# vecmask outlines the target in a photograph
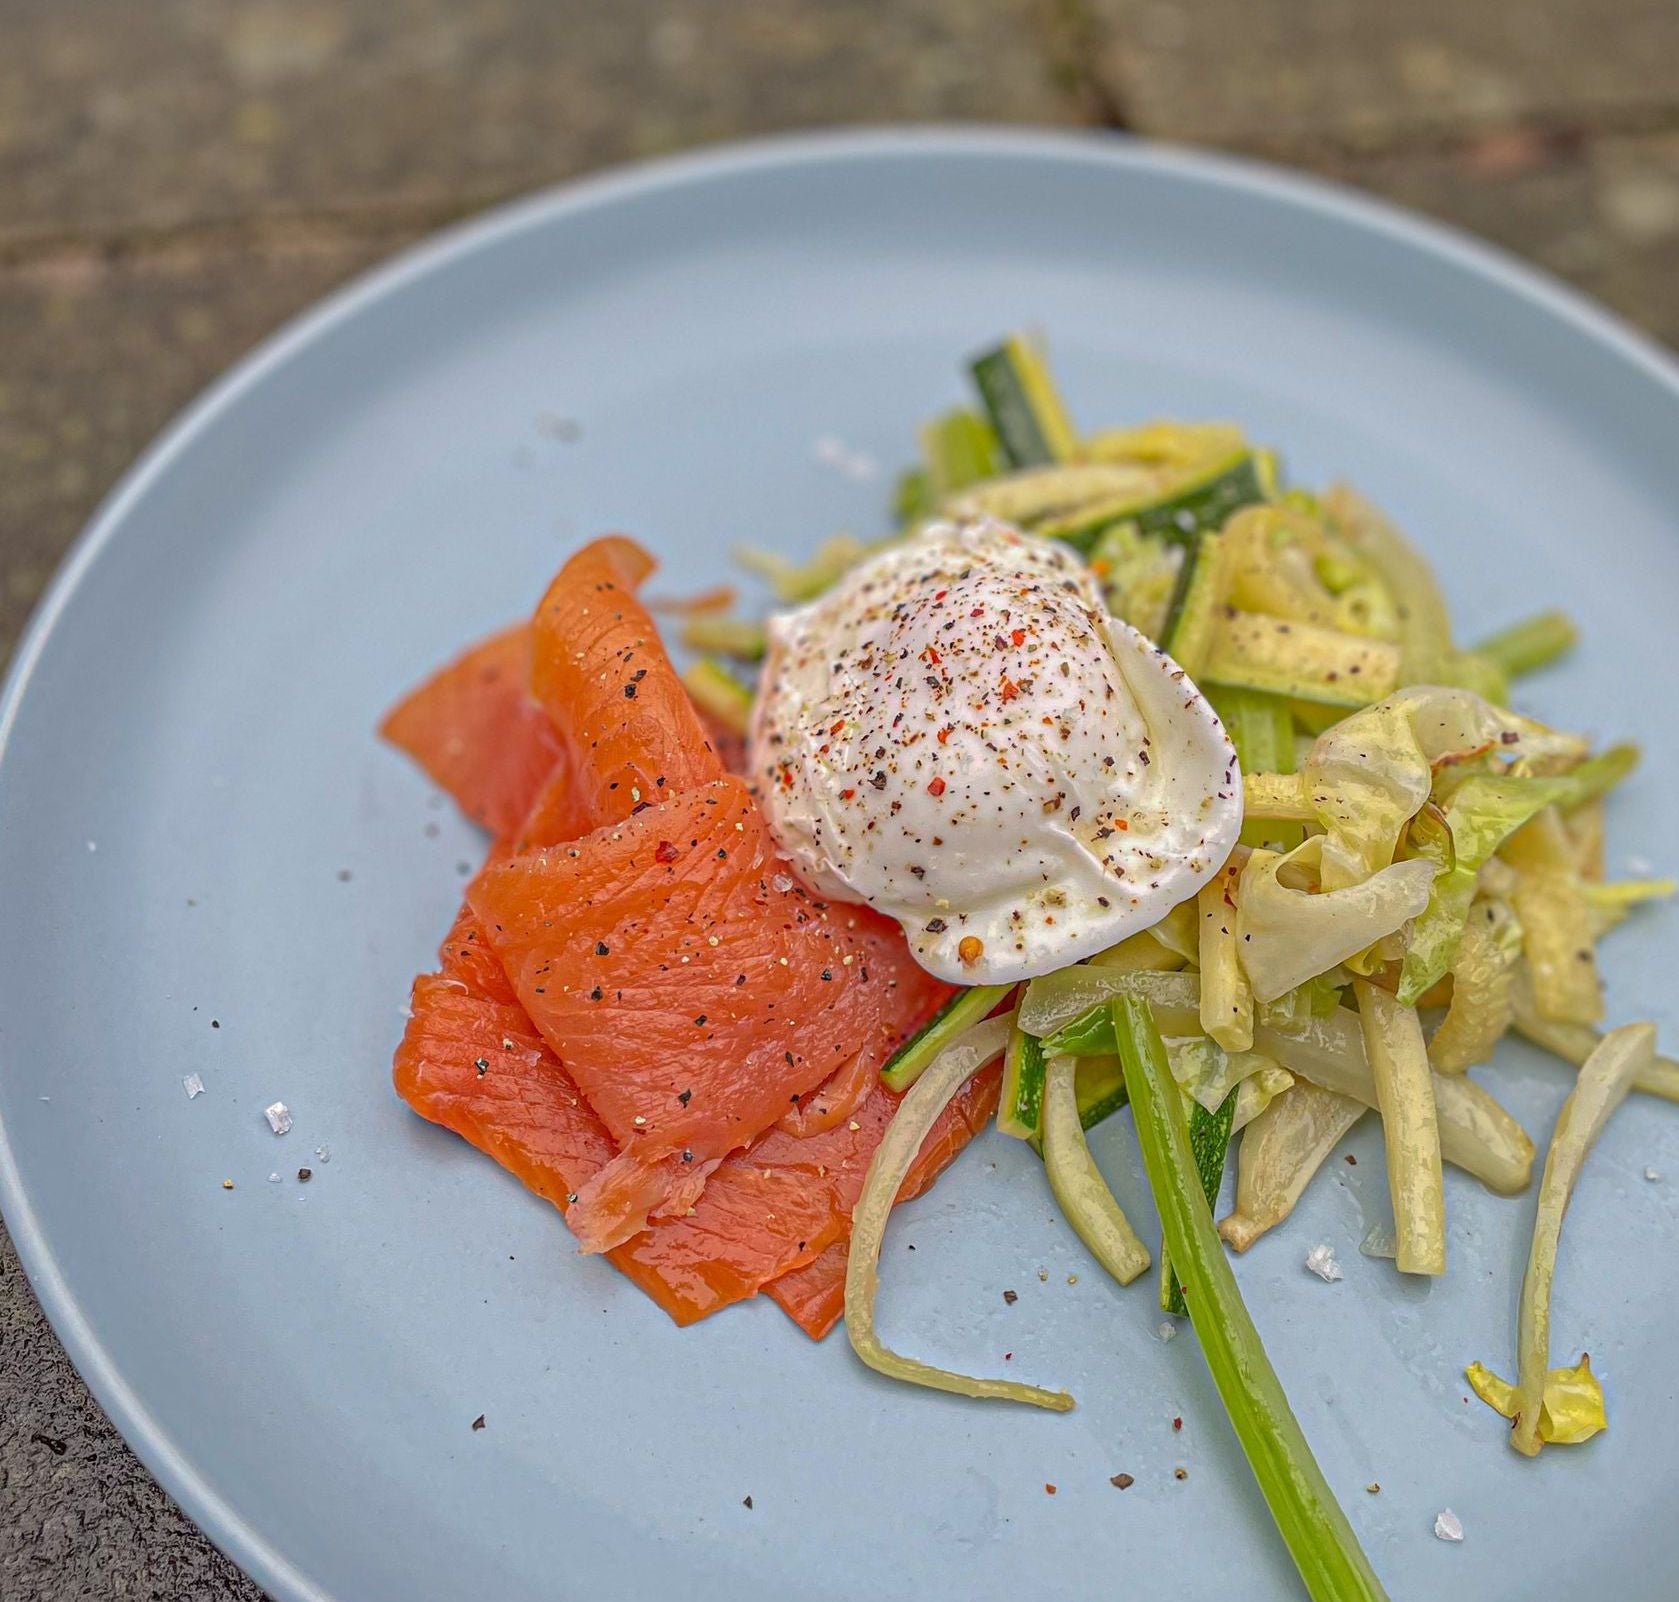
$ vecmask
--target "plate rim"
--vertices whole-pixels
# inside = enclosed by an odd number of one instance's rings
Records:
[[[6,761],[17,717],[45,648],[90,570],[142,500],[207,427],[301,353],[388,296],[438,271],[530,231],[651,195],[777,169],[888,161],[992,157],[1145,172],[1230,190],[1347,224],[1469,274],[1531,305],[1609,350],[1679,402],[1679,356],[1552,273],[1472,234],[1345,184],[1244,156],[1194,149],[1111,131],[954,123],[806,130],[737,141],[620,165],[543,188],[433,232],[353,277],[280,325],[179,411],[120,477],[69,547],[20,638],[0,692],[0,765]],[[185,1457],[87,1322],[73,1288],[52,1255],[21,1179],[4,1119],[0,1114],[0,1211],[38,1304],[88,1389],[135,1454],[201,1533],[278,1602],[342,1602],[256,1532],[240,1510]]]

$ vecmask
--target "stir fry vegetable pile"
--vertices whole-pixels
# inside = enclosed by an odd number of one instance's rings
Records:
[[[1065,1394],[938,1371],[887,1351],[873,1331],[872,1299],[887,1210],[924,1129],[977,1066],[1004,1054],[1000,1129],[1040,1150],[1053,1194],[1098,1261],[1123,1285],[1146,1274],[1151,1258],[1091,1159],[1084,1132],[1129,1101],[1165,1237],[1157,1275],[1160,1306],[1190,1317],[1262,1489],[1313,1596],[1376,1596],[1381,1590],[1315,1465],[1245,1312],[1220,1241],[1239,1254],[1286,1219],[1345,1133],[1373,1111],[1382,1122],[1399,1273],[1440,1275],[1451,1259],[1442,1166],[1455,1165],[1503,1196],[1529,1189],[1536,1150],[1526,1131],[1468,1071],[1487,1062],[1512,1030],[1581,1070],[1546,1157],[1531,1258],[1521,1295],[1516,1382],[1474,1363],[1468,1377],[1482,1399],[1510,1419],[1516,1449],[1584,1440],[1607,1422],[1590,1363],[1549,1365],[1550,1288],[1564,1210],[1587,1152],[1628,1090],[1679,1101],[1679,1064],[1657,1056],[1647,1024],[1605,1035],[1599,945],[1643,903],[1672,893],[1673,882],[1606,877],[1606,796],[1637,767],[1636,746],[1602,749],[1510,709],[1512,681],[1566,653],[1576,636],[1566,616],[1546,612],[1467,648],[1455,639],[1443,595],[1426,561],[1373,506],[1344,484],[1319,495],[1285,484],[1277,457],[1228,424],[1163,422],[1080,434],[1033,343],[1017,335],[972,365],[980,405],[937,417],[921,431],[921,464],[900,481],[896,505],[905,531],[929,516],[991,515],[1075,546],[1100,579],[1112,612],[1163,644],[1216,705],[1242,761],[1247,822],[1223,872],[1161,922],[1095,958],[1023,985],[965,992],[887,1071],[895,1089],[913,1085],[857,1208],[846,1312],[852,1342],[870,1365],[925,1385],[1064,1408]],[[763,654],[762,627],[718,610],[691,613],[684,638],[701,656],[687,682],[702,704],[744,727],[751,696],[741,675]],[[842,535],[806,564],[745,552],[785,603],[817,596],[872,547]],[[1234,1205],[1213,1227],[1231,1142],[1237,1146]]]

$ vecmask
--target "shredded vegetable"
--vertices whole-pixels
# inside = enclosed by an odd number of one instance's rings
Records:
[[[1439,1122],[1433,1091],[1433,1078],[1417,1013],[1369,981],[1355,981],[1366,1051],[1382,1120],[1397,1244],[1396,1259],[1401,1272],[1436,1275],[1446,1271],[1445,1211]]]
[[[1514,1449],[1532,1457],[1540,1450],[1549,1366],[1551,1290],[1563,1219],[1585,1159],[1608,1121],[1628,1093],[1639,1073],[1649,1068],[1654,1058],[1655,1029],[1649,1024],[1632,1024],[1610,1032],[1587,1059],[1559,1114],[1544,1168],[1527,1268],[1523,1281],[1518,1328],[1518,1378],[1514,1395],[1508,1399],[1514,1421],[1510,1437]],[[1595,1384],[1583,1359],[1591,1389]]]
[[[1014,988],[1011,984],[974,987],[957,993],[932,1019],[898,1048],[881,1072],[882,1081],[890,1090],[903,1091],[911,1087],[923,1071],[956,1036],[991,1013]]]
[[[1051,1189],[1069,1223],[1103,1268],[1122,1285],[1128,1285],[1150,1267],[1151,1255],[1137,1236],[1096,1165],[1085,1140],[1075,1086],[1076,1063],[1073,1057],[1058,1055],[1048,1059],[1043,1114],[1043,1157]]]
[[[844,1296],[846,1330],[852,1347],[866,1365],[889,1377],[970,1397],[1014,1401],[1062,1412],[1074,1406],[1071,1395],[1012,1381],[965,1376],[892,1352],[875,1331],[874,1311],[879,1282],[878,1263],[890,1212],[920,1147],[944,1108],[979,1067],[1002,1052],[1011,1024],[1000,1017],[976,1024],[940,1051],[907,1092],[872,1159],[853,1215]]]
[[[1290,1090],[1271,1103],[1243,1134],[1238,1153],[1237,1183],[1234,1209],[1218,1226],[1220,1235],[1237,1252],[1245,1251],[1257,1238],[1287,1218],[1310,1181],[1342,1138],[1368,1110],[1364,1103],[1299,1080]]]

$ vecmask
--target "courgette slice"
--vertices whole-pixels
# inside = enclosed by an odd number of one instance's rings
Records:
[[[1015,1138],[1037,1142],[1041,1137],[1043,1100],[1046,1080],[1046,1058],[1039,1041],[1016,1027],[1011,1032],[1005,1052],[997,1125],[1002,1132]]]
[[[1401,649],[1392,643],[1254,613],[1230,610],[1220,617],[1205,667],[1205,677],[1215,684],[1262,691],[1312,703],[1351,707],[1369,705],[1392,693],[1399,681]]]
[[[918,1031],[902,1044],[882,1070],[881,1080],[889,1090],[905,1092],[946,1046],[966,1029],[986,1018],[1015,987],[1011,985],[976,986],[958,992]]]
[[[1127,1104],[1128,1098],[1121,1062],[1116,1054],[1078,1056],[1075,1074],[1075,1094],[1082,1128],[1088,1132]],[[1029,1144],[1042,1156],[1042,1132],[1030,1137]]]
[[[1039,347],[1018,333],[1007,338],[1002,345],[975,358],[970,369],[1005,458],[1014,468],[1036,466],[1069,460],[1077,447],[1077,436]]]
[[[1192,546],[1200,532],[1216,530],[1238,509],[1266,499],[1265,478],[1254,454],[1245,451],[1190,470],[1146,470],[1154,482],[1146,489],[1113,495],[1073,508],[1036,526],[1035,532],[1067,541],[1085,553],[1105,529],[1122,522],[1133,523],[1141,533],[1156,535],[1182,546]],[[1116,463],[1110,471],[1124,470]]]
[[[702,658],[685,669],[681,675],[683,684],[695,706],[733,732],[744,736],[748,732],[753,704],[753,693],[728,668],[711,658]]]
[[[1223,600],[1224,570],[1221,535],[1206,532],[1186,552],[1159,643],[1192,678],[1200,677],[1211,649],[1217,614]]]
[[[935,501],[1004,472],[1008,465],[996,435],[987,420],[969,409],[956,409],[923,426],[919,438],[925,469],[926,488]]]

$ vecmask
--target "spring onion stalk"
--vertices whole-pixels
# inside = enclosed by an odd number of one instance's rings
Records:
[[[1314,1602],[1354,1602],[1386,1596],[1314,1458],[1248,1314],[1219,1240],[1196,1172],[1181,1097],[1169,1073],[1163,1043],[1145,1001],[1125,997],[1112,1003],[1111,1016],[1130,1089],[1144,1165],[1161,1216],[1165,1246],[1172,1256],[1210,1372],[1263,1495]]]
[[[900,1046],[882,1070],[881,1079],[886,1088],[896,1092],[907,1091],[932,1061],[963,1031],[987,1017],[1014,987],[1010,985],[976,986],[959,992],[919,1030]],[[1013,1023],[1014,1014],[1010,1014],[1007,1021]]]
[[[1243,1134],[1238,1153],[1236,1197],[1233,1211],[1218,1224],[1219,1235],[1237,1252],[1245,1252],[1259,1237],[1289,1216],[1304,1190],[1345,1134],[1369,1111],[1363,1103],[1297,1079],[1293,1087],[1270,1104]]]
[[[1002,1052],[1010,1025],[1006,1019],[988,1019],[967,1030],[936,1055],[904,1097],[870,1163],[852,1219],[844,1298],[845,1326],[853,1349],[866,1365],[890,1377],[973,1398],[1009,1400],[1063,1412],[1075,1405],[1070,1395],[1017,1382],[960,1375],[896,1353],[885,1346],[875,1331],[874,1312],[879,1283],[879,1258],[890,1213],[922,1143],[948,1104],[979,1067]]]
[[[1090,1154],[1082,1126],[1075,1085],[1076,1063],[1070,1056],[1060,1055],[1048,1059],[1043,1114],[1043,1157],[1051,1189],[1069,1223],[1103,1268],[1122,1285],[1128,1285],[1148,1269],[1151,1255],[1135,1233]]]
[[[1382,1121],[1397,1245],[1397,1264],[1402,1272],[1432,1275],[1444,1273],[1446,1262],[1445,1212],[1439,1124],[1425,1042],[1415,1009],[1401,1005],[1395,997],[1364,979],[1354,981],[1366,1050]]]
[[[693,662],[681,675],[684,686],[695,705],[729,730],[743,736],[748,732],[753,702],[752,692],[723,665],[709,658]]]
[[[1650,1024],[1633,1024],[1609,1032],[1587,1060],[1558,1117],[1544,1169],[1528,1263],[1523,1282],[1518,1327],[1518,1375],[1511,1445],[1525,1455],[1534,1456],[1540,1448],[1543,1405],[1549,1366],[1551,1292],[1563,1218],[1586,1156],[1641,1072],[1649,1068],[1654,1059],[1655,1029]]]
[[[1189,1145],[1208,1209],[1216,1206],[1226,1166],[1238,1093],[1233,1087],[1218,1108],[1210,1112],[1197,1102],[1191,1105],[1188,1117]],[[1182,1284],[1175,1272],[1168,1250],[1163,1244],[1161,1254],[1159,1303],[1161,1310],[1175,1316],[1186,1316],[1188,1312]]]
[[[1508,676],[1513,678],[1545,667],[1571,650],[1578,641],[1578,632],[1572,620],[1562,611],[1553,610],[1538,614],[1515,624],[1485,639],[1474,648],[1478,655],[1491,659]]]
[[[1531,975],[1524,964],[1517,965],[1511,991],[1515,1030],[1532,1043],[1578,1067],[1585,1063],[1601,1042],[1602,1035],[1592,1026],[1557,1022],[1542,1016],[1535,1001]],[[1639,1092],[1679,1103],[1679,1061],[1658,1054],[1635,1074],[1633,1088]]]

